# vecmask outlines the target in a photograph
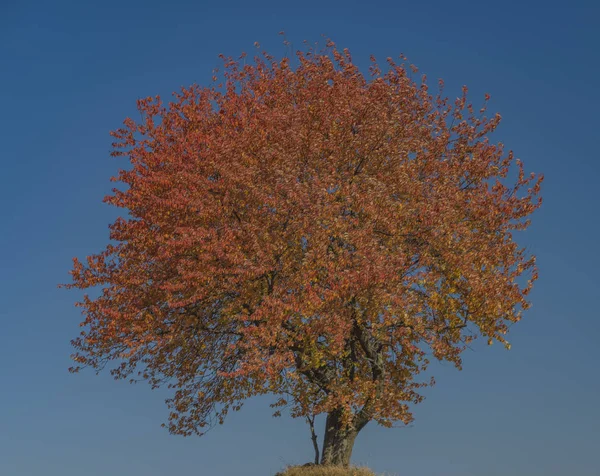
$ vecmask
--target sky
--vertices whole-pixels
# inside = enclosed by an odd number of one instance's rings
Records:
[[[491,93],[490,111],[501,113],[503,121],[494,136],[524,161],[527,170],[544,173],[543,206],[533,217],[533,226],[518,239],[538,257],[540,277],[531,296],[533,307],[510,333],[511,348],[481,346],[465,353],[463,372],[448,365],[434,365],[437,385],[426,392],[426,400],[416,408],[412,426],[387,430],[371,422],[357,438],[352,461],[382,473],[410,476],[597,476],[600,414],[599,396],[600,277],[598,177],[600,173],[598,151],[600,62],[598,57],[600,4],[594,1],[380,1],[227,2],[141,1],[32,1],[0,0],[0,204],[3,216],[0,237],[0,476],[159,476],[163,475],[270,476],[288,464],[311,462],[313,456],[308,425],[288,417],[272,418],[269,397],[250,399],[242,410],[201,438],[174,437],[159,425],[167,419],[166,391],[115,381],[106,373],[69,374],[71,341],[78,333],[81,315],[74,305],[82,293],[57,288],[57,283],[68,282],[71,259],[100,251],[108,241],[108,225],[118,214],[101,200],[112,188],[108,178],[127,166],[126,159],[110,158],[110,133],[128,116],[136,117],[135,99],[158,94],[166,98],[182,86],[208,83],[221,53],[234,56],[252,51],[255,40],[278,58],[287,53],[278,32],[284,30],[295,48],[330,37],[342,48],[349,48],[357,64],[366,72],[370,53],[383,60],[403,53],[431,79],[444,78],[448,95],[456,98],[465,83],[475,98]]]

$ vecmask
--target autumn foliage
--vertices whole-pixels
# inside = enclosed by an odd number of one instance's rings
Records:
[[[537,276],[533,258],[515,242],[514,232],[528,227],[528,216],[540,206],[539,190],[542,177],[526,174],[520,161],[488,137],[500,123],[500,115],[486,115],[487,95],[481,108],[469,104],[466,87],[455,101],[444,97],[442,81],[434,96],[414,66],[389,60],[383,72],[372,57],[369,75],[362,75],[347,50],[339,51],[331,41],[325,50],[298,53],[295,68],[288,58],[277,60],[263,52],[250,60],[224,58],[223,84],[182,89],[167,106],[157,97],[138,101],[142,121],[128,120],[114,133],[114,155],[127,157],[131,166],[112,179],[123,184],[104,200],[126,212],[110,226],[111,245],[83,262],[75,259],[70,288],[101,288],[96,298],[86,296],[80,304],[85,317],[83,334],[73,341],[77,364],[100,369],[108,365],[116,378],[131,377],[174,388],[168,429],[178,434],[200,433],[254,394],[274,394],[273,407],[288,407],[295,418],[327,413],[322,463],[348,464],[355,436],[371,419],[384,426],[411,420],[410,404],[421,402],[420,388],[432,382],[419,376],[432,357],[461,366],[461,352],[477,335],[509,345],[504,336],[529,305],[527,297]]]

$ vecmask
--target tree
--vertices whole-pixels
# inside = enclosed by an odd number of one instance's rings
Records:
[[[256,394],[275,394],[274,408],[289,407],[292,416],[308,418],[318,458],[313,416],[327,414],[320,464],[348,465],[356,436],[371,419],[384,426],[412,421],[409,405],[422,401],[419,389],[434,382],[420,377],[432,357],[461,367],[461,352],[478,335],[510,346],[503,336],[529,305],[527,297],[537,276],[534,258],[514,241],[513,232],[528,227],[528,216],[540,206],[540,176],[526,175],[521,162],[487,137],[500,123],[500,116],[485,117],[488,94],[479,112],[467,101],[467,87],[454,102],[443,96],[443,82],[435,96],[430,95],[425,78],[412,80],[416,67],[388,59],[385,73],[371,57],[370,75],[362,75],[348,53],[329,42],[325,51],[298,53],[297,67],[262,52],[248,65],[243,54],[238,60],[224,57],[223,84],[183,88],[166,107],[158,97],[137,101],[142,121],[127,120],[115,133],[114,156],[127,156],[132,167],[112,179],[125,185],[104,200],[129,212],[110,226],[111,243],[100,253],[87,257],[86,265],[75,258],[70,288],[102,288],[97,298],[83,297],[84,330],[74,342],[76,367],[89,366],[99,370],[109,365],[115,378],[133,377],[173,388],[168,429],[178,435],[200,434]]]

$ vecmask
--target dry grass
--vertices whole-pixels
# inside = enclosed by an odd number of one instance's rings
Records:
[[[312,465],[308,466],[291,466],[282,472],[276,474],[275,476],[376,476],[375,473],[367,468],[361,467],[342,468],[337,466],[328,466]]]

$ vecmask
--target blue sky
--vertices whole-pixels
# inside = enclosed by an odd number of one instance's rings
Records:
[[[295,47],[330,36],[341,47],[348,47],[359,66],[367,67],[370,53],[382,59],[404,53],[432,80],[445,78],[447,94],[455,97],[466,83],[476,98],[491,92],[491,108],[505,119],[495,135],[524,160],[527,170],[545,173],[544,204],[522,239],[538,257],[540,277],[532,297],[533,307],[522,322],[512,328],[510,353],[498,345],[467,352],[462,373],[448,366],[435,366],[438,384],[416,410],[413,427],[389,430],[370,424],[358,438],[352,460],[378,471],[409,476],[597,476],[600,419],[599,394],[600,279],[598,175],[599,100],[598,23],[600,9],[595,2],[468,1],[390,2],[293,2],[23,1],[0,1],[0,132],[1,144],[0,201],[3,217],[0,238],[0,474],[10,476],[155,476],[174,474],[270,476],[287,464],[311,461],[312,449],[307,426],[298,420],[270,418],[269,398],[251,399],[243,410],[200,439],[171,436],[159,425],[166,419],[165,392],[111,380],[109,374],[68,374],[70,341],[78,332],[79,312],[72,304],[80,294],[55,288],[57,283],[67,281],[72,257],[98,252],[108,241],[108,224],[117,214],[100,200],[111,188],[108,178],[127,163],[110,157],[110,130],[117,128],[126,116],[135,116],[135,99],[159,93],[164,97],[184,85],[208,83],[219,53],[234,55],[251,50],[255,40],[278,57],[286,52],[277,33],[284,29]]]

